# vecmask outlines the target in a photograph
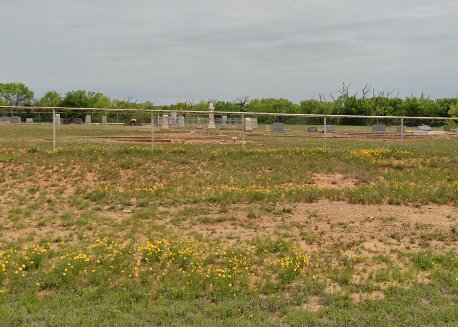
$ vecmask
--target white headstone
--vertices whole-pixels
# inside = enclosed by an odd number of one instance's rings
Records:
[[[164,129],[169,129],[169,116],[167,115],[163,115],[162,118],[162,124],[161,128]]]
[[[172,111],[170,114],[169,121],[169,126],[173,128],[174,127],[176,127],[177,123],[177,113],[176,111]]]
[[[55,114],[56,124],[60,124],[61,123],[61,119],[60,114]]]
[[[226,128],[227,124],[227,116],[222,116],[221,123],[221,128]]]
[[[252,123],[252,118],[245,118],[245,131],[251,131],[253,130]]]
[[[178,127],[181,128],[185,128],[185,117],[183,116],[179,116],[178,119]]]
[[[429,135],[429,132],[426,130],[419,129],[417,130],[413,130],[412,134],[415,136],[425,136]]]
[[[90,115],[86,115],[85,120],[85,124],[90,125],[91,125],[91,116]]]
[[[209,118],[208,129],[216,129],[215,121],[214,116],[214,111],[215,109],[213,103],[210,103],[209,108]]]
[[[197,120],[197,128],[200,129],[202,128],[201,117],[198,117]]]
[[[33,118],[26,118],[26,123],[33,123]]]
[[[432,129],[430,126],[426,125],[422,125],[417,127],[419,128],[417,129],[427,131],[431,131]]]
[[[107,116],[102,116],[102,123],[103,125],[107,125]]]

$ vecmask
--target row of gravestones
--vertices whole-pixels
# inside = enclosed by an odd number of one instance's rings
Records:
[[[162,115],[158,120],[157,125],[162,129],[179,128],[186,128],[186,121],[184,116],[178,116],[172,112],[170,116],[168,115]],[[204,127],[203,126],[208,124],[209,128],[215,128],[216,125],[212,125],[211,124],[212,119],[198,117],[194,120],[192,117],[188,122],[190,124],[197,125],[198,130]],[[245,118],[244,123],[245,131],[251,131],[258,127],[258,123],[257,118]],[[229,121],[228,116],[222,116],[219,122],[219,128],[224,129],[228,127]],[[232,122],[234,124],[237,122],[233,119]],[[243,122],[241,120],[237,123],[241,124]],[[214,124],[214,119],[212,123]]]

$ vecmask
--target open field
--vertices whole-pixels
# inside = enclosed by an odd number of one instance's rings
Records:
[[[50,152],[50,125],[0,126],[0,325],[29,326],[147,326],[151,325],[270,326],[458,326],[458,138],[407,139],[402,146],[398,140],[329,139],[325,149],[322,138],[282,137],[252,133],[244,150],[227,135],[159,133],[155,137],[181,142],[159,143],[153,150],[148,143],[122,141],[122,137],[148,137],[149,128],[64,126],[58,128],[58,152]],[[213,144],[207,139],[225,141]]]

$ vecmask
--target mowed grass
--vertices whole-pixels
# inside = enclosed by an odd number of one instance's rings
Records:
[[[37,326],[145,326],[149,325],[280,326],[453,326],[458,324],[458,213],[458,139],[406,140],[403,146],[397,141],[328,140],[326,148],[322,140],[295,136],[275,137],[260,133],[246,136],[249,142],[243,151],[240,145],[178,144],[151,145],[113,142],[93,137],[112,135],[149,135],[149,128],[68,126],[59,126],[60,144],[57,152],[50,151],[49,125],[35,126],[8,126],[0,128],[0,325]],[[436,210],[438,223],[421,217],[429,210]],[[172,133],[157,135],[179,140],[179,135]],[[401,210],[409,210],[407,216],[400,215]],[[410,214],[418,215],[418,220],[409,218]]]

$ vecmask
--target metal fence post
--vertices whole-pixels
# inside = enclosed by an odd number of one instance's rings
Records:
[[[244,114],[242,114],[242,151],[245,147],[245,121]]]
[[[327,146],[327,118],[328,117],[324,116],[324,145],[326,149]]]
[[[151,146],[153,150],[154,148],[154,116],[152,111],[151,113]]]
[[[401,118],[401,143],[402,145],[404,142],[404,118]]]
[[[52,113],[53,117],[53,145],[52,147],[54,153],[56,150],[56,115],[55,110],[54,108]]]

